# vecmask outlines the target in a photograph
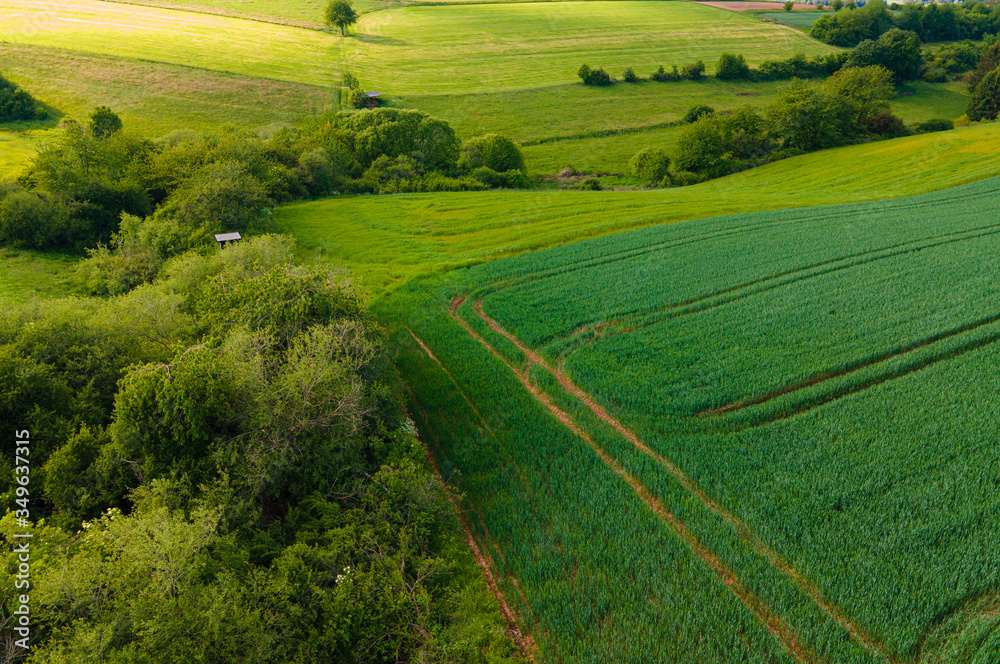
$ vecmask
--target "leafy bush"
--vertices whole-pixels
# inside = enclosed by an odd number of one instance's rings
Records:
[[[98,106],[90,117],[90,131],[97,139],[104,139],[121,130],[123,125],[119,116],[106,106]]]
[[[952,120],[936,118],[930,120],[912,125],[913,132],[917,134],[952,130],[955,124]]]
[[[0,122],[19,120],[26,120],[43,119],[48,115],[39,108],[37,103],[31,95],[0,75]]]
[[[641,79],[635,74],[633,67],[627,67],[622,74],[622,80],[625,82],[632,83],[637,82]]]
[[[680,171],[673,174],[671,178],[673,183],[678,186],[689,186],[700,183],[702,180],[697,174],[689,171]]]
[[[740,80],[749,78],[750,74],[750,69],[743,55],[737,55],[729,53],[723,53],[720,58],[716,66],[716,78],[723,80]]]
[[[471,177],[480,182],[494,188],[526,188],[530,185],[530,181],[526,173],[522,170],[516,169],[503,172],[498,172],[486,166],[481,166],[474,169],[471,174]]]
[[[484,166],[498,172],[504,172],[514,170],[524,171],[526,166],[519,146],[511,139],[503,134],[492,133],[481,136],[472,138],[462,147],[462,164],[468,168],[476,168]]]
[[[577,74],[585,85],[600,86],[612,85],[612,81],[610,75],[601,68],[591,69],[586,63],[579,68]]]
[[[596,178],[586,178],[580,183],[579,188],[580,190],[593,191],[600,191],[603,189],[598,179]]]
[[[892,113],[891,109],[882,109],[865,119],[863,125],[867,130],[874,134],[886,137],[893,137],[905,134],[905,127],[903,121]]]
[[[676,66],[674,66],[672,72],[666,72],[663,66],[661,64],[656,71],[650,77],[651,80],[659,82],[670,82],[680,80],[680,75]]]
[[[657,147],[645,147],[637,152],[630,161],[630,165],[633,175],[649,183],[658,183],[668,176],[670,162],[669,158],[663,150]]]
[[[445,170],[455,168],[459,155],[461,143],[448,123],[416,110],[403,110],[391,108],[377,108],[357,112],[337,114],[337,126],[353,138],[355,157],[364,169],[370,166],[374,160],[383,155],[393,158],[418,152],[422,154],[428,167]]]
[[[704,79],[705,65],[703,61],[700,60],[693,64],[686,65],[681,69],[680,78],[686,80],[698,81]]]
[[[45,192],[24,191],[17,187],[10,187],[0,192],[0,243],[8,246],[40,249],[59,245],[65,242],[69,227],[71,210],[64,202]]]
[[[682,120],[685,123],[689,124],[694,122],[704,115],[713,114],[716,112],[713,108],[706,105],[695,105],[687,111]]]

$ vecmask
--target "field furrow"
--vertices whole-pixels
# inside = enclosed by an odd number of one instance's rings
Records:
[[[785,560],[735,515],[707,494],[676,465],[656,452],[640,440],[638,436],[596,403],[593,398],[573,383],[571,379],[517,339],[484,313],[481,302],[477,301],[472,307],[476,314],[495,332],[507,339],[526,356],[529,368],[537,365],[554,377],[563,389],[581,402],[601,420],[610,425],[636,448],[666,470],[679,484],[709,510],[719,515],[734,528],[739,538],[797,586],[828,615],[843,627],[868,650],[893,663],[897,661],[895,655],[849,618],[840,608],[828,601],[817,586]],[[511,369],[528,389],[539,398],[569,427],[605,458],[606,454],[579,428],[565,412],[560,410],[536,387],[530,384],[526,376],[463,321],[456,311],[464,298],[454,300],[451,316],[471,335]],[[639,482],[630,477],[630,484]],[[608,458],[607,463],[616,463]]]
[[[809,664],[818,664],[823,661],[783,620],[756,595],[746,587],[733,571],[699,541],[697,537],[636,479],[606,453],[566,412],[562,410],[521,371],[476,332],[456,313],[451,313],[452,317],[468,334],[508,367],[526,389],[551,412],[553,416],[598,455],[601,460],[617,476],[630,486],[649,508],[672,529],[683,542],[746,607],[793,656],[797,661]],[[542,361],[539,357],[525,349],[532,361]],[[476,306],[476,311],[487,323],[491,323]],[[603,415],[613,422],[612,417]]]

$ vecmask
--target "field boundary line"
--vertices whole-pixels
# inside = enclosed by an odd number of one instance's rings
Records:
[[[477,543],[461,510],[450,493],[446,493],[448,501],[463,531],[465,541],[478,565],[482,571],[488,588],[498,601],[501,613],[508,627],[509,633],[520,651],[532,664],[536,662],[537,645],[529,631],[522,627],[526,622],[509,604],[492,571],[495,565],[488,551],[484,553]],[[421,348],[448,376],[471,407],[471,402],[448,371],[417,335],[407,328]],[[440,472],[429,446],[421,440],[424,454],[441,486],[448,486]],[[477,410],[472,406],[485,428],[493,435],[492,431]],[[511,576],[514,587],[520,592],[520,587],[515,578]],[[424,418],[430,426],[429,417],[424,412]],[[483,522],[483,527],[488,537],[488,530]],[[527,604],[522,592],[522,599]],[[482,517],[477,515],[481,523]]]
[[[583,403],[599,418],[611,426],[635,447],[666,469],[681,485],[707,508],[719,515],[733,527],[739,538],[765,559],[776,569],[791,580],[825,613],[844,628],[857,641],[868,650],[894,664],[900,662],[892,652],[853,621],[838,606],[826,599],[819,587],[797,570],[770,546],[744,522],[722,505],[709,496],[675,464],[650,448],[631,431],[594,401],[587,393],[577,386],[561,371],[551,366],[545,359],[523,344],[513,335],[505,330],[484,312],[481,301],[476,301],[472,307],[476,314],[492,329],[515,345],[528,359],[532,364],[536,364],[555,378],[563,389]],[[461,319],[453,315],[469,332],[475,334]]]
[[[221,10],[214,10],[210,7],[199,6],[195,7],[175,4],[167,2],[152,2],[148,3],[125,0],[100,0],[112,4],[116,4],[145,7],[164,9],[174,11],[180,11],[195,14],[202,14],[260,22],[312,30],[317,31],[323,31],[319,23],[296,22],[290,19],[280,19],[259,14],[249,15],[243,15],[228,13]]]
[[[640,482],[615,461],[584,431],[579,427],[569,414],[562,410],[540,389],[531,383],[527,376],[503,356],[475,331],[456,313],[449,313],[451,317],[472,337],[509,368],[534,398],[548,409],[555,418],[591,448],[612,472],[629,485],[646,505],[663,521],[667,524],[691,551],[748,609],[795,659],[806,664],[822,664],[824,660],[809,648],[783,619],[769,608],[753,591],[746,587],[736,574],[710,550]]]

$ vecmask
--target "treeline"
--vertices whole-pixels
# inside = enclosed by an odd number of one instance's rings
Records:
[[[245,664],[350,662],[503,663],[518,661],[496,606],[462,540],[446,489],[432,474],[404,406],[404,393],[386,352],[385,338],[345,273],[294,265],[291,239],[262,235],[205,255],[192,251],[171,259],[156,282],[111,299],[67,299],[8,307],[0,324],[0,417],[11,440],[14,430],[30,432],[30,515],[34,523],[31,544],[31,660],[52,664],[202,661]],[[0,491],[11,511],[15,505],[13,444],[0,449]],[[11,599],[18,560],[8,549],[0,581]],[[4,538],[17,531],[12,510],[0,523]],[[15,652],[9,616],[2,636],[6,653]]]
[[[656,147],[645,148],[632,159],[633,174],[650,184],[662,186],[687,185],[718,177],[804,152],[833,147],[859,141],[893,137],[908,132],[903,122],[890,111],[888,101],[895,94],[893,74],[882,66],[844,68],[819,85],[797,80],[780,90],[776,99],[764,108],[746,106],[727,114],[703,106],[692,108],[684,119],[691,124],[680,133],[671,156]],[[951,120],[936,120],[913,127],[916,132],[934,131],[953,128]]]
[[[924,58],[920,42],[915,34],[893,28],[873,41],[862,43],[855,49],[809,58],[800,53],[787,59],[765,61],[756,68],[751,68],[742,54],[723,53],[715,66],[715,77],[720,80],[743,80],[757,82],[826,77],[844,68],[857,67],[880,66],[892,72],[897,82],[917,79],[923,70]],[[704,62],[700,61],[667,72],[662,65],[649,76],[650,81],[664,82],[686,80],[697,81],[706,78]],[[617,81],[601,68],[594,69],[585,64],[576,72],[585,85],[611,85]],[[621,81],[632,83],[643,81],[630,66],[622,74]]]
[[[809,33],[812,37],[836,46],[855,46],[866,40],[873,40],[893,28],[914,32],[922,42],[973,39],[977,39],[1000,32],[1000,7],[990,7],[977,0],[970,0],[959,3],[908,3],[900,5],[897,13],[890,12],[883,0],[870,0],[861,9],[851,6],[834,14],[823,16],[814,22]]]
[[[212,135],[179,129],[155,141],[123,131],[120,120],[108,109],[97,109],[88,124],[65,122],[60,139],[40,151],[16,183],[0,183],[0,244],[32,248],[66,247],[79,252],[112,242],[111,248],[130,246],[151,261],[161,261],[191,248],[205,245],[216,232],[266,230],[271,209],[276,205],[303,198],[345,193],[469,190],[530,185],[519,149],[509,138],[495,134],[472,139],[464,146],[446,122],[412,110],[382,109],[328,113],[266,137],[233,126]],[[139,218],[125,229],[118,229],[123,216]]]

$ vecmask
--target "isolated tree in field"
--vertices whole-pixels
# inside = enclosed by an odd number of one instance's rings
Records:
[[[834,0],[830,5],[835,12],[839,12],[844,6],[843,0]]]
[[[787,12],[791,12],[794,6],[794,0],[786,0],[786,1],[783,6],[784,6],[784,10]]]
[[[106,138],[121,130],[123,125],[121,119],[110,108],[103,106],[99,106],[90,117],[90,127],[93,134],[96,138]]]
[[[347,0],[331,0],[326,9],[325,16],[326,22],[331,25],[337,26],[341,29],[342,35],[346,35],[345,28],[356,23],[358,19],[358,14]]]

